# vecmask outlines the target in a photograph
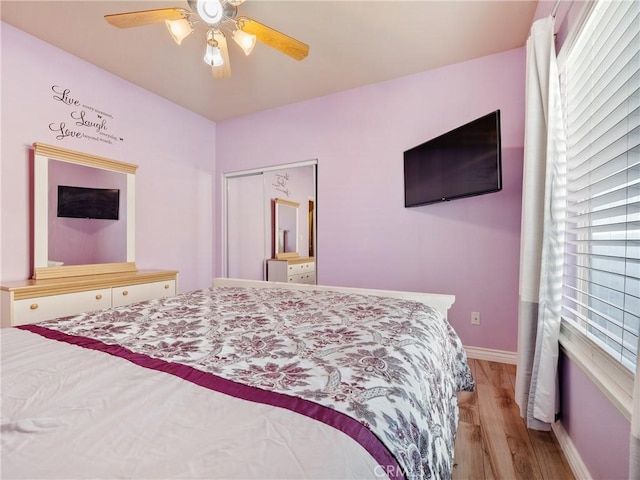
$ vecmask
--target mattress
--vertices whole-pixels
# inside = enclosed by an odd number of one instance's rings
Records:
[[[2,331],[2,478],[451,478],[458,413],[456,392],[474,388],[461,341],[445,318],[433,307],[409,300],[326,291],[216,287],[172,297]]]

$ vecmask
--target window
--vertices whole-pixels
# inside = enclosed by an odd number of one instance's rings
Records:
[[[563,284],[563,318],[630,370],[635,372],[640,327],[640,1],[599,1],[592,8],[565,56],[559,62],[563,95],[567,145],[567,224],[565,269]]]

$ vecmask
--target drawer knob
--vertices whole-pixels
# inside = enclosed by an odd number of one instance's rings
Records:
[[[127,296],[129,292],[125,290],[122,292],[122,294],[123,296]]]
[[[170,287],[170,285],[169,284],[165,284],[164,287],[164,289],[169,289]]]
[[[95,296],[96,300],[98,300],[102,299],[103,295],[102,297],[102,294],[98,294]]]
[[[31,303],[30,308],[31,310],[35,310],[39,308],[39,305],[36,303],[32,304]]]

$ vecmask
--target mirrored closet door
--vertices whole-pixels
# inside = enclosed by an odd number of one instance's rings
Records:
[[[268,255],[267,246],[264,239],[266,225],[264,199],[264,181],[262,173],[231,177],[227,179],[227,277],[255,280],[263,280],[264,272],[263,264],[266,255]]]
[[[280,232],[289,239],[289,244],[296,245],[295,251],[287,252],[286,259],[292,263],[312,262],[315,273],[316,214],[317,203],[316,196],[316,173],[317,161],[312,161],[242,172],[236,172],[225,175],[226,196],[225,221],[224,271],[226,277],[253,280],[268,280],[267,262],[283,255],[278,255],[277,214],[278,205],[298,205],[296,218],[290,221],[296,228],[284,225],[286,232]],[[306,275],[307,281],[312,277]]]

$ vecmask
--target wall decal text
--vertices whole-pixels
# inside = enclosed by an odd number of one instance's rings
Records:
[[[53,93],[52,97],[54,101],[59,102],[69,107],[75,108],[67,115],[72,121],[61,121],[49,123],[48,127],[55,135],[55,140],[62,141],[68,138],[77,138],[107,143],[112,144],[124,141],[124,138],[116,135],[111,132],[111,125],[109,124],[113,119],[112,115],[93,106],[84,103],[80,100],[72,95],[71,90],[58,85],[53,85],[51,89]]]
[[[276,190],[286,195],[286,197],[290,197],[290,192],[287,186],[289,179],[289,173],[281,174],[276,173],[276,182],[272,184]]]

